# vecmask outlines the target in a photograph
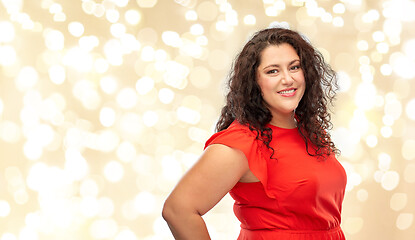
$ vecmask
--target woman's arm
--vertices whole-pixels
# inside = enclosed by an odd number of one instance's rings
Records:
[[[221,200],[226,194],[239,180],[249,169],[247,160],[244,154],[239,150],[235,149],[219,144],[213,144],[207,148],[198,161],[185,175],[180,181],[165,202],[162,214],[164,219],[166,220],[176,240],[177,239],[210,239],[205,223],[201,217]]]

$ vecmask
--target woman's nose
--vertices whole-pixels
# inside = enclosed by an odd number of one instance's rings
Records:
[[[294,81],[289,71],[283,71],[282,76],[282,83],[287,85],[291,85],[293,82]]]

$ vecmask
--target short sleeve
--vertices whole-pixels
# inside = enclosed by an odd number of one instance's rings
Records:
[[[256,149],[255,136],[249,129],[249,128],[242,125],[234,121],[227,129],[214,134],[207,141],[205,145],[205,149],[212,144],[222,144],[232,148],[237,149],[243,152],[248,160],[255,157]]]
[[[268,170],[267,163],[270,157],[269,151],[266,147],[260,140],[256,139],[256,134],[247,127],[235,121],[228,128],[213,135],[208,139],[205,145],[205,149],[212,144],[221,144],[242,151],[245,155],[248,161],[249,167],[252,172],[261,182],[264,187],[265,191],[269,197],[274,198],[276,196],[267,190],[268,180]]]

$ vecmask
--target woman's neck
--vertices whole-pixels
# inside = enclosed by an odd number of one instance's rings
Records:
[[[273,116],[272,121],[271,119],[270,124],[281,128],[285,128],[289,129],[296,128],[297,126],[297,122],[294,116],[295,116],[294,111],[293,113],[285,116],[277,115],[279,116]]]

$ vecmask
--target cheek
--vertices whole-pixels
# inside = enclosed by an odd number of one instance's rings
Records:
[[[270,79],[264,78],[260,78],[258,82],[258,84],[260,87],[263,93],[264,92],[265,92],[273,88],[272,81],[268,80]]]

